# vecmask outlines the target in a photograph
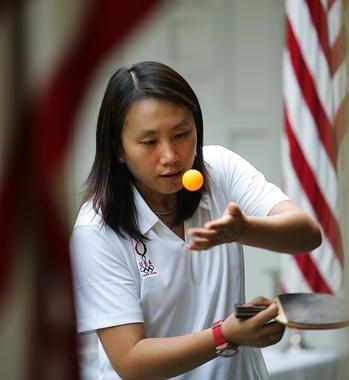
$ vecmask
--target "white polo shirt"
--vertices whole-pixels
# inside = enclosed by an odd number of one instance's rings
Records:
[[[100,216],[95,214],[88,202],[80,209],[71,240],[71,251],[78,331],[87,332],[102,328],[130,323],[143,322],[147,337],[165,337],[182,335],[209,328],[214,321],[227,317],[234,309],[234,304],[244,302],[244,266],[242,245],[234,243],[216,246],[206,251],[192,252],[186,250],[187,234],[184,241],[163,224],[147,205],[138,191],[134,188],[140,231],[150,239],[145,244],[129,239],[123,239],[107,226],[102,227]],[[194,216],[185,222],[185,229],[203,226],[206,222],[221,217],[229,201],[237,203],[243,212],[249,215],[266,216],[275,205],[288,198],[275,186],[267,182],[262,174],[237,154],[218,146],[206,146],[203,151],[210,178],[210,193],[204,194]],[[259,350],[254,348],[240,347],[239,353],[231,358],[217,358],[175,379],[194,380],[263,379],[268,378],[263,360]],[[100,380],[114,380],[120,378],[113,369],[100,343],[99,345]]]

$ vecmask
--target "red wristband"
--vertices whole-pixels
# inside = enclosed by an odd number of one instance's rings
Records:
[[[224,337],[224,336],[221,329],[221,325],[223,321],[224,320],[219,320],[215,322],[214,322],[212,326],[212,328],[215,344],[216,347],[223,345],[227,343],[228,343]]]
[[[217,356],[227,357],[231,357],[232,356],[238,352],[238,349],[236,345],[231,344],[227,342],[222,332],[221,325],[223,321],[224,320],[219,320],[215,322],[214,322],[211,327],[212,327],[213,336],[216,348],[216,352]]]

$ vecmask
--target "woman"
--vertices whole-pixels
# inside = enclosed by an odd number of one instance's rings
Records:
[[[72,236],[71,249],[79,332],[96,331],[99,339],[100,379],[165,379],[175,377],[179,379],[263,379],[268,377],[258,348],[274,344],[281,339],[284,328],[271,320],[279,313],[276,305],[262,296],[251,303],[267,305],[267,309],[247,320],[239,320],[233,315],[234,303],[244,303],[244,269],[242,244],[288,253],[314,249],[322,242],[318,225],[294,204],[275,186],[267,182],[261,173],[236,154],[224,148],[215,146],[203,147],[203,122],[199,103],[189,84],[171,68],[157,62],[141,62],[129,68],[121,68],[111,77],[105,93],[98,118],[95,162],[87,181],[84,204],[80,211]],[[182,188],[181,179],[183,172],[194,167],[204,174],[205,186],[197,192],[190,192]]]

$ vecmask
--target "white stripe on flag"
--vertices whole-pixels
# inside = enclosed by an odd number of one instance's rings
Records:
[[[341,29],[342,22],[341,18],[342,12],[342,5],[340,0],[336,0],[332,5],[328,13],[328,29],[329,43],[332,47]]]
[[[340,106],[345,97],[345,96],[348,92],[348,76],[347,71],[346,64],[347,63],[343,62],[336,72],[334,76],[333,77],[332,83],[333,91],[333,97],[334,109],[337,110]]]

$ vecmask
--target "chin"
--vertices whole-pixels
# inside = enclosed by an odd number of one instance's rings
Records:
[[[159,191],[159,192],[165,195],[169,195],[174,194],[179,192],[183,187],[182,185],[177,185],[179,186],[173,186],[165,188],[159,189],[156,190]]]

